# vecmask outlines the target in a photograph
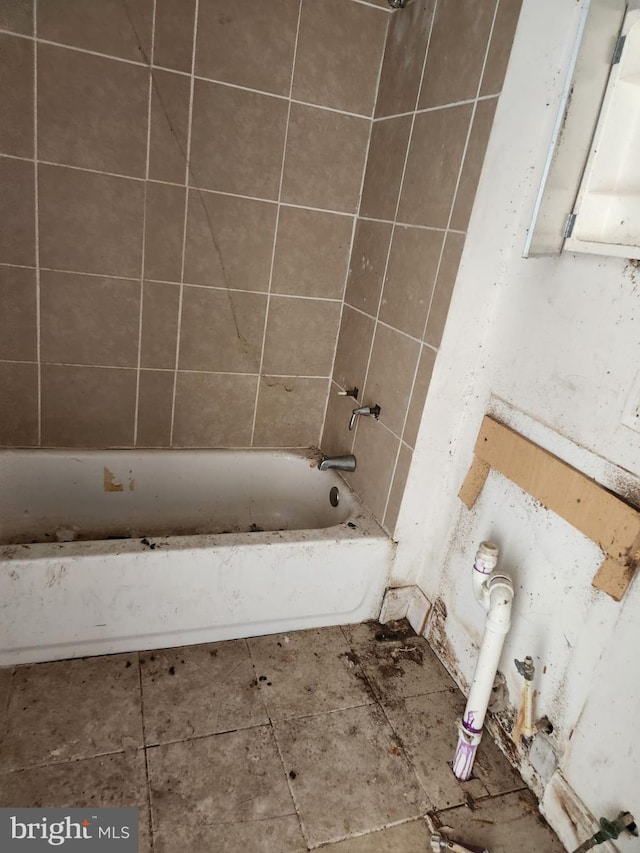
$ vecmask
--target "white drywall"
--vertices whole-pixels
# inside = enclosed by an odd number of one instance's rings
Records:
[[[477,542],[491,537],[503,547],[502,567],[512,573],[516,582],[515,619],[502,661],[513,704],[519,699],[513,658],[533,654],[536,665],[537,713],[549,714],[556,728],[545,748],[537,747],[523,767],[526,777],[542,794],[554,769],[552,757],[567,781],[592,814],[613,816],[623,807],[640,816],[640,757],[631,736],[640,696],[640,679],[620,674],[621,666],[634,664],[629,652],[640,641],[640,621],[629,614],[638,613],[639,583],[637,578],[621,604],[590,586],[602,555],[597,546],[494,472],[471,513],[456,496],[468,468],[481,418],[488,411],[614,490],[633,497],[640,495],[640,435],[621,424],[640,365],[640,271],[623,259],[565,254],[557,258],[525,259],[521,256],[581,9],[576,0],[525,0],[504,89],[498,109],[442,346],[437,360],[398,525],[394,583],[417,583],[431,601],[442,597],[447,609],[446,633],[459,661],[458,675],[463,683],[472,677],[483,618],[470,593],[470,571]],[[542,802],[569,850],[576,846],[576,834],[563,810]],[[637,850],[637,842],[627,839],[608,849]]]

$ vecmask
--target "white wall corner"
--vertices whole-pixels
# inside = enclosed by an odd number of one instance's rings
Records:
[[[574,850],[594,834],[600,828],[597,820],[567,781],[559,769],[553,776],[546,788],[540,804],[540,809],[557,834],[567,850]],[[604,853],[618,853],[619,848],[610,841],[597,846]],[[615,814],[607,817],[614,818]]]
[[[418,586],[413,586],[413,593],[409,602],[406,615],[409,622],[416,633],[420,636],[425,636],[426,628],[432,605],[429,600]]]
[[[379,623],[384,624],[405,618],[416,587],[412,586],[403,586],[401,587],[387,588],[384,595],[379,617]]]

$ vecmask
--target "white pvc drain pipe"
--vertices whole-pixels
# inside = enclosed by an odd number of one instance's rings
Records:
[[[492,542],[482,542],[476,555],[472,580],[476,600],[487,612],[484,634],[464,714],[458,726],[459,738],[453,764],[453,772],[458,779],[465,781],[470,778],[478,745],[481,741],[484,722],[505,638],[510,628],[513,594],[513,585],[509,576],[494,573],[498,557],[498,547]]]

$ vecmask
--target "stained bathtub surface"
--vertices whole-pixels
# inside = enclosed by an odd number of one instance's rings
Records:
[[[215,641],[367,620],[378,616],[393,557],[394,544],[335,471],[319,472],[314,452],[210,451],[128,451],[68,452],[36,450],[0,452],[0,666]],[[337,507],[332,506],[329,492],[337,486],[341,496]]]
[[[333,471],[318,471],[319,454],[313,451],[207,450],[137,451],[122,450],[98,451],[14,450],[0,452],[0,544],[19,544],[258,532],[329,528],[347,521],[354,510],[354,499],[341,478]],[[341,498],[336,508],[330,503],[330,490],[336,486]]]

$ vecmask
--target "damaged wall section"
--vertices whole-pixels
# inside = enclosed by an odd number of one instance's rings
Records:
[[[523,683],[512,661],[531,654],[535,663],[535,716],[547,715],[555,727],[551,735],[537,735],[528,753],[520,748],[515,755],[525,778],[539,794],[544,812],[569,850],[593,833],[590,816],[614,816],[623,808],[640,815],[640,757],[630,744],[640,701],[639,681],[628,675],[639,639],[640,584],[636,575],[619,603],[591,584],[604,555],[599,546],[496,471],[492,470],[471,512],[457,496],[471,463],[482,416],[490,414],[635,506],[640,484],[640,433],[623,424],[640,362],[637,322],[640,308],[640,281],[635,267],[622,259],[569,255],[523,260],[522,252],[582,6],[571,0],[525,0],[504,88],[498,108],[441,349],[432,380],[396,532],[399,542],[392,581],[396,585],[417,583],[435,607],[430,636],[463,687],[472,679],[485,617],[473,598],[470,575],[478,542],[490,538],[501,547],[500,567],[512,575],[516,589],[512,626],[500,665],[508,690],[508,707],[500,714],[507,730],[515,721]],[[616,850],[633,851],[632,839],[618,839]]]

